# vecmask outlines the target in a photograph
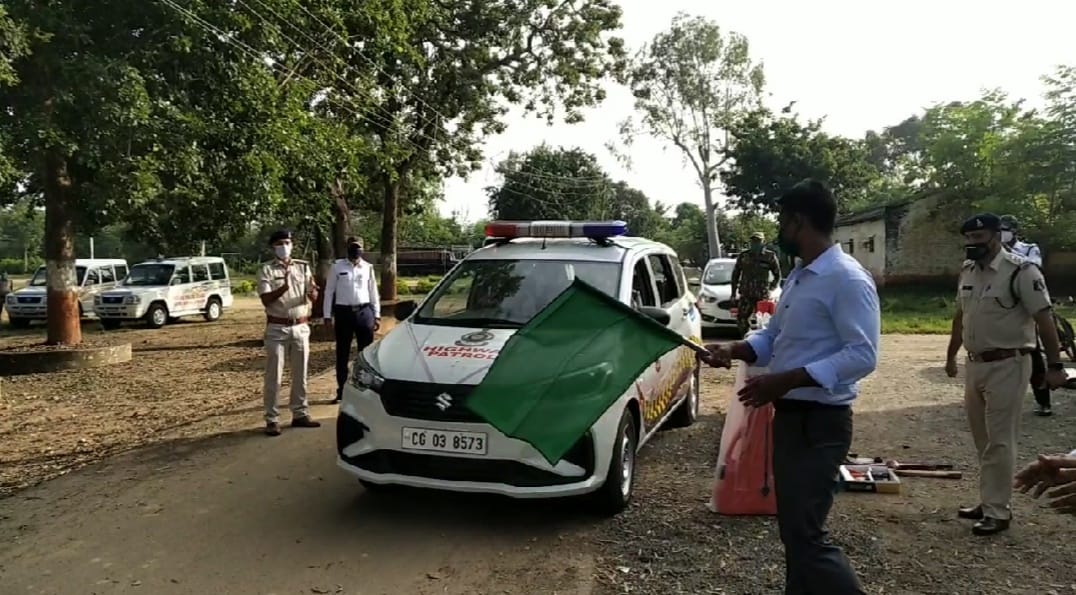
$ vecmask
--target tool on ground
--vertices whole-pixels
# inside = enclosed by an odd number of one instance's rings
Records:
[[[958,471],[944,470],[903,469],[903,468],[892,469],[898,476],[907,477],[921,477],[945,479],[962,479],[962,472]]]

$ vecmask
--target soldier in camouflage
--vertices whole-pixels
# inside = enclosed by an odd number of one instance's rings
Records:
[[[780,268],[776,253],[763,246],[764,236],[760,231],[751,235],[750,248],[738,255],[733,269],[731,281],[732,298],[737,304],[737,321],[740,332],[745,334],[749,329],[749,319],[756,309],[757,302],[768,298],[780,279]]]

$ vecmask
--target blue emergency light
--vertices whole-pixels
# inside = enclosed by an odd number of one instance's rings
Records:
[[[599,240],[626,235],[628,231],[626,221],[597,221],[583,222],[561,221],[493,221],[486,225],[485,234],[487,238],[498,238],[507,240],[519,238],[583,238]]]

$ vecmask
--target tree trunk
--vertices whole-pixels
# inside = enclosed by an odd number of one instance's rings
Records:
[[[397,278],[397,265],[396,261],[397,243],[397,223],[399,207],[400,183],[386,176],[383,179],[383,218],[380,243],[381,267],[380,291],[381,299],[390,308],[397,298],[396,284]]]
[[[317,252],[317,264],[315,270],[315,276],[319,291],[318,299],[315,302],[313,311],[315,318],[320,318],[322,314],[323,301],[327,278],[331,270],[334,252],[331,239],[322,229],[320,226],[315,226],[314,230],[315,236],[315,244]]]
[[[706,223],[707,237],[709,253],[709,258],[721,258],[723,254],[721,248],[719,235],[716,222],[716,210],[713,202],[712,187],[708,181],[703,182]]]
[[[47,345],[76,345],[82,342],[74,245],[74,223],[72,185],[64,156],[53,150],[45,156],[44,180],[47,287]]]
[[[346,258],[346,240],[351,235],[350,210],[342,183],[338,178],[332,186],[333,208],[334,217],[332,243],[336,258]]]

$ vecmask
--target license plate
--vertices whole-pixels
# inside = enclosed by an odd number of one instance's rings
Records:
[[[427,429],[423,428],[403,427],[402,432],[402,449],[407,450],[413,450],[485,455],[488,448],[487,434],[483,433]]]

